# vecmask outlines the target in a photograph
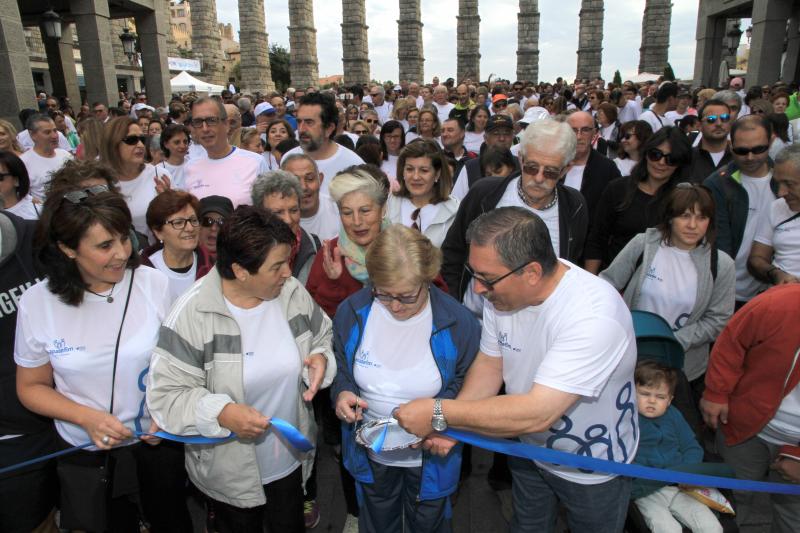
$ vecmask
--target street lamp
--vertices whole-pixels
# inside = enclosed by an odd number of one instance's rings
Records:
[[[736,57],[741,37],[743,33],[740,28],[739,24],[735,24],[726,34],[726,46],[728,50],[730,56]]]
[[[125,27],[122,34],[119,37],[122,42],[124,52],[130,62],[132,62],[137,53],[136,52],[136,42],[137,38],[136,34],[129,33],[129,28]]]
[[[62,18],[51,8],[42,14],[40,25],[46,39],[60,40],[62,35]]]

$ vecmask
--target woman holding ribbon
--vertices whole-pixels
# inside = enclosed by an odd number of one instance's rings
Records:
[[[393,424],[390,418],[395,407],[416,398],[454,398],[460,389],[467,371],[478,350],[481,326],[468,310],[433,284],[441,265],[441,253],[428,238],[413,229],[397,224],[383,231],[373,242],[366,255],[366,266],[371,287],[360,290],[341,303],[335,318],[334,343],[339,371],[332,387],[332,396],[336,403],[336,413],[342,422],[342,449],[344,465],[360,485],[359,530],[363,532],[402,532],[404,522],[407,531],[432,532],[451,531],[447,516],[448,498],[456,489],[459,477],[461,457],[460,447],[444,457],[432,455],[420,448],[403,446],[397,431],[389,439],[385,436],[368,448],[358,445],[353,425],[361,421]],[[395,449],[382,449],[380,440],[389,447],[390,439]],[[402,339],[402,343],[389,342],[385,339]]]
[[[186,503],[182,446],[149,436],[158,429],[146,411],[144,381],[161,324],[169,308],[167,277],[152,268],[138,267],[139,261],[129,239],[133,222],[124,198],[101,184],[85,188],[62,189],[48,196],[42,212],[35,253],[47,279],[27,290],[20,301],[16,337],[17,388],[20,401],[31,411],[54,419],[62,447],[89,447],[59,458],[58,470],[61,487],[61,527],[91,531],[138,532],[140,518],[150,523],[152,532],[192,531]],[[110,172],[93,160],[63,168],[61,174],[72,172],[86,176],[93,167],[99,175]]]
[[[296,446],[299,437],[316,435],[311,401],[320,388],[331,383],[336,370],[331,344],[331,322],[298,281],[290,276],[289,257],[296,238],[289,226],[260,207],[240,206],[224,223],[218,237],[216,266],[176,302],[164,323],[151,361],[147,398],[152,415],[165,430],[182,435],[193,434],[222,440],[213,444],[186,444],[186,464],[191,481],[213,501],[217,532],[262,532],[265,520],[273,532],[304,533],[302,480],[309,475],[314,453],[304,454]],[[223,440],[234,432],[236,439]],[[287,428],[284,421],[299,429]]]

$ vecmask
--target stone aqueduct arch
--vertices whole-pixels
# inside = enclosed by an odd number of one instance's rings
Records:
[[[274,89],[268,57],[268,44],[264,14],[264,0],[238,0],[239,8],[243,90],[265,92]],[[291,82],[296,88],[317,85],[318,65],[313,14],[313,0],[288,0],[290,26]],[[343,74],[346,83],[369,83],[370,75],[365,0],[342,0],[342,14]],[[424,62],[420,0],[398,0],[400,9],[398,24],[398,48],[399,80],[422,83],[424,79]],[[643,18],[639,71],[660,72],[667,63],[671,9],[671,0],[647,0]],[[193,48],[202,55],[204,75],[212,82],[223,83],[222,54],[219,44],[215,0],[192,0],[191,11],[193,34]],[[577,58],[577,78],[592,78],[601,76],[604,0],[581,0]],[[457,79],[480,79],[480,44],[478,0],[459,0],[457,19]],[[517,18],[517,79],[538,82],[539,36],[539,21],[538,0],[520,0]]]

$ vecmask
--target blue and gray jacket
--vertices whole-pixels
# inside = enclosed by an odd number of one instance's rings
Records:
[[[467,372],[479,349],[480,327],[472,313],[451,297],[436,287],[430,286],[430,295],[433,321],[430,342],[431,351],[441,375],[442,388],[436,397],[445,399],[453,399],[458,394]],[[331,395],[334,402],[341,392],[350,391],[359,396],[359,389],[355,381],[353,371],[355,355],[361,343],[373,301],[370,288],[364,288],[349,297],[340,304],[334,320],[334,347],[338,371],[331,388]],[[461,444],[444,458],[423,451],[423,457],[419,500],[429,500],[441,498],[454,492],[459,480],[461,457]],[[355,442],[355,435],[350,424],[342,423],[342,453],[345,467],[358,482],[373,483],[373,476],[366,449]],[[387,339],[387,342],[398,342],[402,339]]]

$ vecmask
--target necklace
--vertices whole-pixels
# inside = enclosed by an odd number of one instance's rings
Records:
[[[86,291],[91,293],[102,298],[106,299],[107,303],[113,303],[114,300],[113,295],[114,290],[116,285],[116,283],[114,283],[109,293],[106,295],[95,292],[87,288],[86,287]]]
[[[552,200],[548,204],[541,208],[534,208],[531,204],[534,202],[524,190],[522,184],[522,179],[520,178],[518,182],[517,190],[519,197],[525,205],[529,206],[539,211],[545,211],[550,209],[557,204],[558,198],[558,191],[556,187],[553,190],[554,195]]]

